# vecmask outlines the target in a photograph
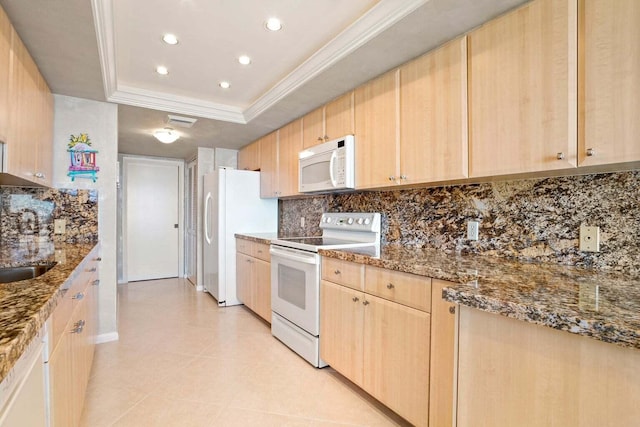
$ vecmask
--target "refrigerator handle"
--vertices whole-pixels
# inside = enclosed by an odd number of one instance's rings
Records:
[[[209,192],[206,197],[205,200],[204,222],[205,224],[205,238],[207,242],[207,244],[211,244],[212,240],[212,235],[211,237],[209,228],[210,224],[209,210],[212,197],[211,193]]]

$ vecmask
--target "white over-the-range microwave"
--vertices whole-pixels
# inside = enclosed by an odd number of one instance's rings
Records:
[[[355,188],[355,139],[353,134],[329,141],[309,148],[299,153],[299,193],[351,189]]]

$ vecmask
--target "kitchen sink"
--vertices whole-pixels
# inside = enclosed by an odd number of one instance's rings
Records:
[[[51,264],[29,265],[28,266],[14,267],[0,268],[0,283],[8,283],[37,277],[45,273],[53,267],[55,266],[55,262]]]

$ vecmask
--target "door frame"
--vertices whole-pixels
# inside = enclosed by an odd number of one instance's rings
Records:
[[[123,253],[122,260],[122,278],[124,283],[128,283],[127,268],[128,251],[127,232],[127,193],[128,183],[127,168],[130,163],[146,163],[152,165],[164,164],[178,167],[178,234],[178,277],[185,278],[184,257],[185,259],[184,244],[185,237],[184,222],[185,207],[184,198],[184,160],[180,159],[163,158],[133,155],[122,155],[122,200],[123,200],[121,212],[122,224],[122,233],[121,237]]]

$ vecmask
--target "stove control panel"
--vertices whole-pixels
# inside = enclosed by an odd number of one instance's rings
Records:
[[[355,231],[369,231],[376,232],[380,231],[380,226],[381,218],[380,213],[324,213],[321,218],[320,228],[325,229],[337,229]]]

